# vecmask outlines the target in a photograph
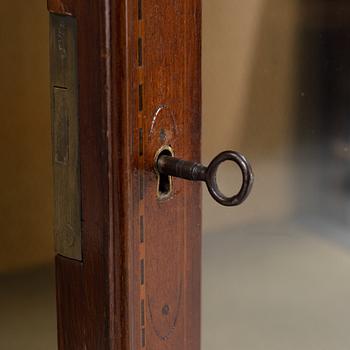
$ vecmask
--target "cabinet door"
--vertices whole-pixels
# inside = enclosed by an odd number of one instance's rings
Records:
[[[200,185],[173,178],[165,191],[154,169],[155,154],[161,149],[171,150],[178,157],[200,161],[201,111],[201,60],[200,43],[201,1],[111,0],[96,1],[48,0],[51,19],[51,82],[53,122],[56,217],[55,222],[57,256],[56,261],[59,349],[137,349],[198,350],[200,338],[200,270],[201,222]]]

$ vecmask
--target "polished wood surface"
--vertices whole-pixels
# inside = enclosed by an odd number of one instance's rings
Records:
[[[56,265],[59,342],[59,349],[135,349],[200,350],[200,334],[201,197],[199,185],[174,178],[172,195],[167,200],[160,200],[157,195],[157,176],[154,170],[154,155],[162,145],[171,145],[177,157],[200,161],[201,87],[200,33],[201,13],[200,0],[162,1],[123,0],[85,1],[48,0],[50,12],[76,16],[78,25],[78,59],[82,216],[82,263],[57,256]]]

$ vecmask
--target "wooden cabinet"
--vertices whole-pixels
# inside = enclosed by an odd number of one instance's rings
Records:
[[[79,142],[80,194],[81,206],[79,235],[81,239],[81,256],[69,256],[60,250],[56,260],[59,349],[138,349],[199,350],[200,332],[201,199],[200,185],[173,179],[172,192],[166,199],[159,196],[157,175],[154,169],[154,155],[163,146],[170,146],[177,157],[200,161],[201,111],[201,0],[185,1],[104,0],[96,1],[48,0],[48,8],[52,16],[76,18],[77,67]],[[50,37],[64,52],[64,29],[61,35]],[[60,191],[56,191],[56,201],[61,197]]]

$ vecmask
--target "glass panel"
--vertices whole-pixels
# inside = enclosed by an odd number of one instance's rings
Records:
[[[203,35],[204,116],[203,161],[207,163],[215,155],[225,149],[239,150],[250,159],[256,175],[256,181],[251,196],[243,206],[235,208],[219,207],[204,190],[203,346],[203,350],[277,350],[348,349],[350,342],[350,143],[350,3],[346,1],[253,0],[244,2],[237,0],[204,0]],[[222,169],[221,180],[232,185],[232,168]]]

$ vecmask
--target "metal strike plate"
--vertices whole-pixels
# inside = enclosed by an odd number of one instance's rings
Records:
[[[55,248],[57,253],[66,257],[78,260],[82,260],[81,237],[81,199],[80,176],[79,141],[78,91],[77,62],[77,26],[75,17],[50,14],[50,58],[51,92],[52,135],[53,155],[54,195],[54,224]]]

